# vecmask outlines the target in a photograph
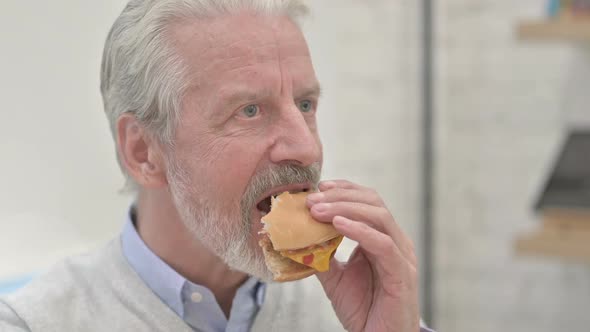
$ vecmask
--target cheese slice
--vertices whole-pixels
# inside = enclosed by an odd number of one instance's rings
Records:
[[[329,270],[329,263],[332,255],[343,239],[343,236],[339,236],[332,239],[323,244],[310,247],[298,250],[292,250],[280,251],[281,255],[301,264],[311,267],[320,272],[324,272]]]

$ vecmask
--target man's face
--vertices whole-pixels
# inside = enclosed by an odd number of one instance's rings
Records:
[[[170,189],[183,222],[196,238],[225,260],[229,266],[263,278],[269,278],[257,242],[261,226],[260,219],[264,213],[260,200],[277,191],[306,189],[318,182],[322,159],[321,143],[317,132],[315,112],[319,96],[319,87],[305,40],[298,27],[287,18],[243,15],[184,23],[173,26],[172,35],[175,48],[187,67],[190,87],[183,99],[180,121],[176,131],[175,146],[169,157],[169,179]]]

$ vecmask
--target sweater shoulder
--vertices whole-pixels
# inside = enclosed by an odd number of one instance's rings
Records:
[[[50,309],[57,304],[68,306],[77,304],[75,299],[83,297],[92,296],[94,292],[104,289],[105,280],[104,271],[113,268],[115,258],[113,254],[115,244],[113,240],[105,247],[88,253],[75,256],[65,259],[57,263],[47,271],[35,278],[25,286],[7,296],[4,301],[16,310],[26,307],[45,310]]]
[[[26,327],[25,331],[90,331],[119,330],[143,330],[164,331],[164,326],[172,326],[177,331],[186,331],[186,326],[145,284],[128,264],[122,253],[120,239],[117,238],[104,247],[87,254],[75,256],[64,260],[56,265],[44,274],[36,278],[23,288],[3,299],[4,303],[2,310],[3,319],[18,328]]]
[[[1,299],[0,300],[0,331],[11,332],[26,332],[30,331],[26,324],[16,312],[13,308]]]

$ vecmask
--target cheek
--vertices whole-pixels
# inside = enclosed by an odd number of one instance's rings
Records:
[[[240,200],[248,183],[253,175],[265,153],[266,149],[261,140],[241,139],[227,138],[229,139],[219,139],[208,144],[209,149],[203,160],[207,172],[206,176],[203,180],[217,189],[221,198],[229,204],[234,204]]]

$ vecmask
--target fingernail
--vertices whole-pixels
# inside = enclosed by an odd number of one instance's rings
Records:
[[[324,194],[320,193],[314,193],[307,196],[307,200],[314,204],[319,202],[323,200],[324,196]]]
[[[329,205],[325,203],[321,203],[313,206],[312,209],[319,213],[322,213],[326,211],[329,207]]]
[[[340,216],[336,216],[333,220],[333,224],[334,224],[342,226],[346,226],[350,224],[352,222],[348,219]]]

